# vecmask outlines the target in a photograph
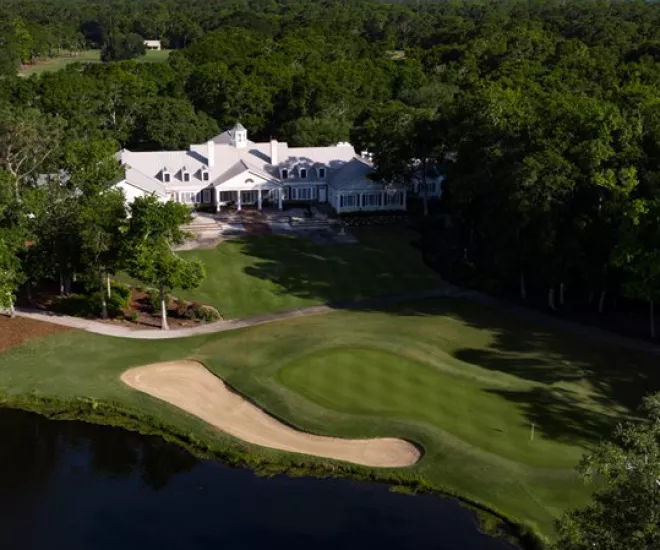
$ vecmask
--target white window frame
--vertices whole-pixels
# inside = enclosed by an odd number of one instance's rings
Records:
[[[321,179],[325,179],[326,175],[326,171],[325,167],[320,167],[319,170],[319,178]]]
[[[317,199],[316,186],[310,186],[306,187],[292,187],[292,200],[311,201]]]
[[[162,178],[164,183],[170,183],[171,181],[171,175],[169,171],[164,170],[162,173]]]
[[[284,167],[281,171],[281,179],[285,180],[288,179],[289,175],[289,170],[285,168]]]
[[[182,178],[183,182],[190,182],[190,174],[187,170],[183,170],[182,173]]]
[[[359,201],[360,199],[358,195],[351,193],[349,194],[340,194],[340,208],[355,208],[359,206]]]
[[[307,179],[307,169],[305,168],[301,168],[299,171],[301,180],[302,179]]]
[[[236,201],[237,197],[235,196],[235,192],[231,191],[221,191],[220,194],[220,202],[227,203],[227,202]]]
[[[209,171],[205,169],[203,169],[201,173],[201,177],[202,181],[209,181],[210,177]]]
[[[385,206],[403,206],[403,191],[397,191],[392,193],[386,193],[386,197]]]
[[[380,192],[374,192],[372,193],[364,193],[362,196],[362,206],[371,208],[376,207],[382,207],[382,196]]]

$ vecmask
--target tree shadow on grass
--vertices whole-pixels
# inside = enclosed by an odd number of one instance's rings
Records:
[[[276,283],[284,293],[331,304],[338,309],[368,312],[383,312],[402,317],[449,317],[472,329],[479,338],[471,337],[470,330],[463,331],[452,354],[456,359],[485,369],[510,375],[531,383],[529,390],[520,391],[520,387],[489,390],[515,404],[545,438],[565,442],[595,443],[608,436],[617,421],[635,410],[644,395],[660,389],[660,361],[653,355],[625,348],[613,338],[608,342],[554,328],[552,319],[538,314],[491,305],[455,298],[422,299],[410,301],[364,300],[368,298],[441,287],[440,278],[430,275],[418,251],[410,246],[411,234],[405,235],[383,232],[379,243],[373,233],[362,239],[360,245],[317,245],[302,238],[279,236],[243,240],[243,253],[257,260],[245,270],[249,275]],[[486,345],[469,341],[484,342],[484,331],[490,340]]]
[[[612,413],[608,414],[591,408],[583,402],[580,396],[569,390],[543,387],[536,387],[526,391],[502,390],[487,390],[518,405],[522,411],[530,425],[534,425],[535,433],[547,439],[569,444],[579,444],[588,447],[608,436],[616,423],[630,417],[625,415]]]
[[[410,247],[407,240],[387,230],[384,234],[387,244],[379,246],[373,240],[374,232],[362,231],[363,239],[359,244],[336,244],[318,245],[308,239],[285,235],[274,235],[240,239],[243,254],[253,259],[253,263],[245,268],[245,273],[253,277],[269,281],[280,287],[282,292],[303,299],[341,304],[346,302],[412,290],[436,288],[442,286],[441,278],[424,265],[418,252]]]
[[[457,360],[495,372],[508,374],[531,384],[529,389],[522,390],[518,388],[486,390],[512,402],[520,409],[529,423],[545,438],[566,443],[594,444],[609,436],[618,421],[632,417],[643,396],[660,389],[660,360],[654,355],[625,348],[613,342],[602,342],[546,326],[537,319],[531,320],[517,312],[513,313],[459,299],[449,299],[402,305],[407,315],[444,315],[459,321],[471,329],[487,333],[491,340],[487,344],[470,346],[467,338],[451,353]]]

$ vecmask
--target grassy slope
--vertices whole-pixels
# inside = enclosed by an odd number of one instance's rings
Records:
[[[553,517],[566,507],[583,503],[589,491],[577,479],[572,467],[581,454],[608,432],[617,414],[625,414],[645,392],[660,388],[660,374],[651,358],[546,330],[502,313],[458,300],[436,300],[371,311],[343,311],[324,316],[293,320],[230,333],[156,343],[114,339],[83,333],[67,333],[24,345],[0,356],[0,395],[25,394],[33,391],[59,397],[87,396],[143,411],[181,430],[221,445],[227,438],[173,408],[122,386],[117,376],[127,367],[168,359],[191,358],[202,360],[211,370],[276,415],[301,428],[327,434],[350,436],[401,436],[422,444],[427,452],[422,462],[407,473],[488,505],[519,520],[530,521],[549,534]],[[529,442],[529,423],[536,422],[536,441]]]
[[[441,287],[442,283],[438,276],[421,261],[419,253],[409,245],[415,234],[400,229],[372,228],[360,230],[360,245],[316,245],[310,240],[290,236],[274,235],[262,237],[252,237],[224,242],[214,250],[200,250],[182,253],[185,258],[201,260],[206,265],[207,277],[201,287],[191,292],[175,292],[179,296],[215,306],[227,318],[236,318],[303,307],[334,300],[351,300],[406,291]]]
[[[51,72],[59,70],[70,64],[78,62],[81,63],[100,63],[100,50],[88,50],[82,52],[76,56],[71,56],[68,54],[62,54],[54,58],[41,60],[33,65],[27,65],[20,70],[19,75],[27,77],[35,74],[39,74],[45,72]],[[150,51],[136,60],[138,62],[161,62],[166,60],[171,50],[162,50],[160,51]]]

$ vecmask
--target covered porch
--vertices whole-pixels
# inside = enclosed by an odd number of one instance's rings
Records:
[[[283,210],[283,194],[279,187],[265,186],[254,189],[227,189],[220,187],[216,188],[216,211],[221,212],[223,208],[231,208],[239,211],[247,206],[256,207],[260,212],[264,207],[276,208],[279,210]]]

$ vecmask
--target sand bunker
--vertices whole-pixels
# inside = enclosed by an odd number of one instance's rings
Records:
[[[282,423],[228,388],[223,381],[212,374],[202,364],[192,361],[177,361],[154,364],[127,370],[121,376],[122,381],[133,388],[163,400],[202,419],[223,431],[250,443],[281,450],[325,457],[373,467],[397,467],[410,466],[420,459],[419,450],[407,441],[395,438],[357,439],[345,439],[315,435],[299,431]]]

